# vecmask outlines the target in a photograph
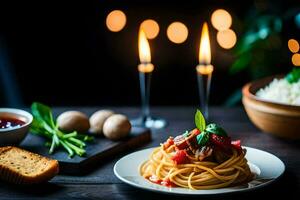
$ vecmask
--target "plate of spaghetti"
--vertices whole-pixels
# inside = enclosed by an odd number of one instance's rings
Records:
[[[232,140],[223,128],[214,123],[206,125],[205,119],[199,110],[197,111],[195,117],[196,128],[190,131],[187,131],[175,137],[170,137],[158,147],[142,150],[128,155],[120,159],[114,166],[114,173],[120,180],[133,186],[148,190],[167,193],[199,195],[218,194],[251,190],[270,184],[280,177],[284,172],[285,168],[284,163],[277,157],[267,152],[253,148],[241,146],[241,140]]]

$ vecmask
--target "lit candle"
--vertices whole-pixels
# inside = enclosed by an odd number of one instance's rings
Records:
[[[202,29],[200,44],[199,53],[199,63],[196,68],[198,80],[198,84],[200,97],[200,104],[202,112],[207,120],[208,117],[208,104],[210,88],[212,73],[214,69],[213,65],[211,65],[211,53],[209,35],[208,26],[206,22],[205,22]]]
[[[154,66],[155,65],[151,64],[151,55],[149,43],[146,36],[145,31],[144,33],[143,29],[140,29],[139,31],[138,44],[139,54],[139,58],[141,63],[138,67],[139,72],[146,73],[152,72],[154,70]]]
[[[214,68],[211,64],[211,53],[210,44],[208,27],[206,21],[203,26],[202,31],[200,43],[199,54],[199,64],[196,68],[198,73],[203,74],[210,74],[212,73]]]
[[[147,120],[150,116],[149,100],[150,96],[150,90],[151,76],[153,69],[154,71],[154,66],[151,62],[151,56],[150,47],[145,33],[141,27],[139,31],[138,42],[138,46],[140,63],[138,66],[139,76],[140,82],[140,86],[142,102],[142,123]]]
[[[161,128],[165,126],[166,126],[166,121],[162,119],[156,118],[150,115],[150,90],[151,76],[153,69],[154,71],[154,66],[151,62],[151,56],[150,47],[145,33],[142,28],[140,28],[139,33],[138,42],[138,46],[140,63],[138,66],[139,76],[140,86],[142,105],[142,116],[137,119],[135,119],[131,120],[132,125],[135,126],[143,126],[149,128]]]

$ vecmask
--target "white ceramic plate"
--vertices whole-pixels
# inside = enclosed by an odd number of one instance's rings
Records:
[[[253,148],[247,147],[242,147],[247,149],[246,157],[251,170],[256,176],[254,180],[246,184],[238,186],[219,189],[203,190],[192,190],[184,188],[175,187],[171,188],[152,183],[141,176],[139,172],[139,168],[140,164],[146,161],[154,148],[151,148],[135,152],[123,157],[115,164],[114,168],[114,172],[117,177],[122,181],[130,185],[143,189],[158,192],[175,194],[194,195],[201,195],[220,194],[246,191],[256,189],[260,187],[265,186],[273,182],[277,179],[283,174],[285,170],[285,166],[283,162],[277,157],[267,152]]]

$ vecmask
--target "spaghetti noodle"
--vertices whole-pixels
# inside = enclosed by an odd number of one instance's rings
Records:
[[[211,130],[212,125],[202,132],[198,129],[195,129],[188,133],[178,136],[174,138],[170,137],[166,142],[159,147],[155,148],[147,161],[140,166],[140,172],[143,177],[155,183],[167,186],[175,186],[197,190],[206,189],[216,189],[241,184],[250,181],[253,177],[245,157],[246,150],[241,148],[240,141],[234,141],[232,142],[223,129],[214,124],[215,128]],[[220,136],[220,131],[222,131],[223,136]],[[202,138],[207,138],[204,143]],[[207,129],[212,132],[207,133]]]
[[[252,175],[245,158],[245,150],[239,154],[235,148],[231,157],[226,161],[220,164],[215,162],[207,161],[198,161],[195,156],[189,156],[191,163],[175,165],[173,159],[171,159],[174,153],[175,145],[170,146],[166,151],[162,146],[155,149],[150,155],[150,159],[141,165],[140,170],[142,176],[153,182],[157,183],[161,180],[162,185],[170,185],[170,182],[175,185],[181,187],[193,189],[213,189],[226,187],[231,185],[235,185],[249,181],[252,177]]]

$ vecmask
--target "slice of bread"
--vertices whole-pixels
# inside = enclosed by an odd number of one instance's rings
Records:
[[[0,147],[0,179],[6,181],[16,184],[34,184],[44,182],[49,180],[57,174],[59,170],[58,161],[50,159],[16,147],[8,146],[6,147]]]

